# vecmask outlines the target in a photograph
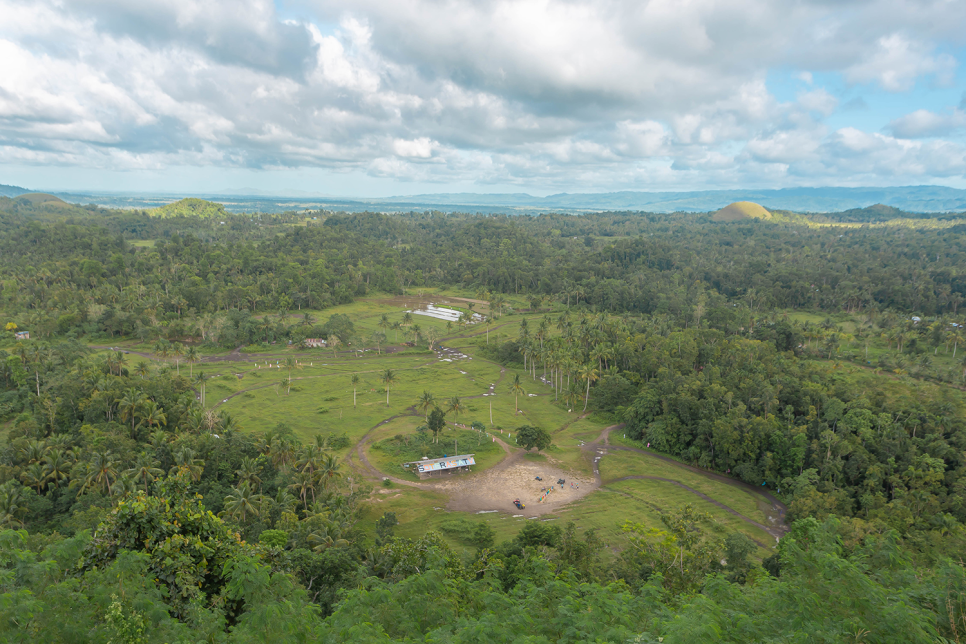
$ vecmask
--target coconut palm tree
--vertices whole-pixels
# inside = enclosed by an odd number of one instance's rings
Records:
[[[323,454],[319,464],[317,475],[318,479],[321,483],[324,489],[328,489],[342,474],[339,470],[340,464],[337,458],[330,454]]]
[[[135,421],[141,410],[144,407],[147,400],[144,394],[135,388],[128,388],[125,392],[123,397],[115,400],[119,405],[120,418],[125,421],[130,419],[131,425],[131,435],[134,439],[136,431]]]
[[[258,476],[262,469],[262,465],[255,459],[248,457],[244,457],[241,462],[240,467],[236,472],[239,478],[238,481],[238,486],[247,485],[252,488],[258,487],[261,490],[262,479]]]
[[[454,396],[448,401],[447,412],[453,413],[454,418],[466,411],[466,404],[462,402],[459,396]]]
[[[206,383],[207,377],[205,373],[201,372],[200,371],[199,376],[195,377],[195,381],[197,384],[199,392],[199,396],[201,405],[204,406],[205,404]]]
[[[225,497],[224,502],[225,509],[222,514],[226,514],[231,518],[239,520],[240,523],[245,524],[249,516],[259,516],[262,496],[254,491],[250,486],[244,484],[239,487],[232,489],[231,493]]]
[[[28,510],[24,505],[23,493],[25,488],[21,484],[16,481],[11,479],[0,487],[0,526],[9,526],[22,527],[23,523],[19,517]]]
[[[579,387],[575,382],[573,385],[566,390],[563,397],[563,401],[567,404],[568,410],[572,410],[579,402],[582,397]]]
[[[353,403],[354,409],[356,406],[356,396],[357,386],[360,381],[358,374],[353,374],[350,379],[351,384],[353,388]]]
[[[381,355],[381,344],[386,343],[386,338],[385,334],[380,332],[372,333],[371,339],[372,343],[376,344],[377,348],[377,355]]]
[[[137,459],[133,467],[124,471],[124,475],[136,479],[140,479],[143,483],[145,494],[148,493],[148,483],[163,475],[163,471],[155,465],[155,461],[149,457],[146,453],[142,452]]]
[[[193,364],[199,362],[201,357],[199,353],[196,348],[192,346],[193,347],[189,347],[185,353],[185,360],[189,365],[189,377],[193,377]]]
[[[23,462],[29,464],[41,462],[46,456],[50,449],[46,442],[38,440],[24,442],[18,449],[18,458]]]
[[[310,472],[296,472],[294,477],[295,481],[287,487],[294,491],[303,502],[303,508],[307,511],[307,498],[310,491],[314,497],[314,487],[315,475]]]
[[[116,480],[117,476],[117,457],[109,451],[105,452],[95,452],[88,463],[88,468],[87,475],[83,481],[81,493],[87,490],[98,488],[103,489],[110,497],[112,494],[111,487],[112,483],[112,479]]]
[[[188,447],[184,447],[174,454],[174,464],[169,471],[169,476],[174,474],[184,468],[195,482],[199,481],[204,469],[205,463],[202,459],[196,458],[196,452],[192,449]]]
[[[423,394],[416,399],[415,406],[418,410],[422,411],[426,417],[427,421],[429,413],[436,405],[436,399],[432,393],[424,390]]]
[[[329,348],[333,349],[333,357],[337,359],[337,347],[339,346],[340,342],[339,338],[334,335],[330,335],[327,339],[327,343]]]
[[[514,378],[509,387],[509,392],[515,395],[515,408],[516,412],[519,412],[518,399],[519,395],[525,395],[526,393],[521,381],[519,374],[515,374]]]
[[[41,487],[47,480],[45,468],[41,463],[33,463],[20,473],[20,478],[27,486],[36,488],[38,494],[41,494]]]
[[[143,360],[139,360],[135,367],[134,373],[140,377],[143,380],[146,375],[149,375],[150,371],[150,364]]]
[[[184,355],[185,349],[184,345],[180,343],[174,343],[170,350],[170,354],[175,358],[177,375],[180,375],[180,358]]]
[[[291,384],[292,378],[292,369],[301,369],[302,367],[294,357],[290,356],[285,359],[284,367],[288,370],[287,387],[287,395],[290,395]]]
[[[162,408],[153,400],[147,400],[144,404],[141,419],[142,423],[147,424],[150,433],[155,425],[161,426],[167,424],[167,417]]]
[[[580,377],[587,382],[583,411],[586,412],[588,401],[589,403],[589,390],[591,383],[596,381],[598,378],[598,371],[591,362],[580,369]]]
[[[386,369],[382,377],[382,380],[385,384],[387,396],[386,401],[387,407],[389,404],[389,394],[391,385],[395,384],[396,380],[396,376],[392,369]]]
[[[44,459],[46,478],[58,486],[60,482],[69,478],[69,472],[73,463],[72,459],[73,453],[69,450],[51,449]]]

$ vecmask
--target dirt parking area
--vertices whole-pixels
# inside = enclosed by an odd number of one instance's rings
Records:
[[[518,453],[497,466],[477,475],[446,478],[430,484],[434,490],[448,494],[451,498],[446,509],[467,512],[501,511],[528,516],[538,516],[552,511],[592,492],[597,486],[593,478],[575,477],[550,461],[530,461]],[[518,498],[527,506],[521,511],[516,509],[512,502]],[[553,489],[541,503],[540,498],[552,485]],[[566,479],[563,485],[557,485],[558,479]],[[535,480],[538,475],[543,481]]]

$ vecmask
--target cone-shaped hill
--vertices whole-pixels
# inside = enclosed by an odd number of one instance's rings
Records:
[[[66,203],[61,199],[53,195],[45,193],[24,193],[15,198],[27,201],[34,206],[40,206],[60,208],[69,208],[70,204]]]
[[[154,216],[163,217],[189,217],[212,218],[223,217],[227,215],[224,206],[218,203],[196,198],[185,198],[180,200],[149,211]]]
[[[754,202],[742,201],[733,203],[725,207],[718,211],[712,216],[712,220],[716,222],[727,222],[740,221],[754,218],[757,219],[771,219],[772,216],[770,212],[762,206]]]

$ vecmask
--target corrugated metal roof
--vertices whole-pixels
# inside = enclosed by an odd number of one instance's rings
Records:
[[[418,472],[438,471],[460,467],[475,465],[474,454],[466,454],[434,459],[428,459],[406,463],[406,465],[415,465]]]

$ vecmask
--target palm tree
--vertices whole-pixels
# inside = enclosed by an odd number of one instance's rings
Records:
[[[204,470],[205,462],[201,459],[195,458],[196,452],[192,449],[188,447],[184,447],[173,455],[175,464],[169,469],[169,476],[174,474],[184,468],[196,482],[199,481]]]
[[[423,394],[416,399],[415,406],[418,410],[422,411],[426,417],[427,421],[430,410],[436,406],[436,400],[433,394],[424,390]]]
[[[413,324],[410,329],[410,333],[412,334],[414,344],[418,344],[421,333],[421,327],[417,324]]]
[[[51,449],[45,458],[45,466],[46,478],[54,483],[55,486],[59,485],[61,481],[69,478],[69,472],[72,464],[71,459],[73,453],[69,450]]]
[[[175,359],[176,363],[176,370],[178,375],[180,375],[180,359],[184,354],[185,348],[183,344],[179,343],[174,343],[170,351],[171,355],[173,355]]]
[[[515,408],[516,412],[519,412],[518,401],[518,397],[522,394],[527,394],[521,382],[519,374],[515,374],[512,382],[509,387],[509,391],[514,394],[515,398]]]
[[[88,472],[83,484],[82,491],[96,487],[104,489],[110,495],[112,495],[111,487],[112,479],[117,479],[117,457],[110,452],[103,452],[101,453],[94,453],[88,464]]]
[[[143,393],[134,388],[130,388],[125,391],[123,398],[114,400],[119,404],[119,410],[121,419],[126,421],[129,418],[131,422],[131,435],[134,439],[136,430],[135,425],[136,417],[146,402],[146,398]]]
[[[386,343],[386,338],[385,334],[380,332],[372,333],[371,339],[373,343],[377,345],[377,355],[381,355],[381,344]]]
[[[206,383],[207,377],[205,373],[201,372],[200,371],[199,376],[195,377],[199,392],[199,396],[201,405],[204,406],[205,404]]]
[[[360,380],[358,374],[353,374],[350,379],[353,389],[353,403],[354,409],[356,406],[356,394],[357,386]]]
[[[454,417],[466,411],[466,406],[461,400],[458,396],[453,396],[448,402],[448,406],[447,411],[452,412]]]
[[[159,407],[155,401],[151,400],[146,400],[142,416],[142,423],[147,424],[150,432],[155,425],[166,425],[167,419],[162,407]]]
[[[392,369],[386,369],[382,377],[382,381],[385,383],[387,396],[386,401],[387,407],[389,404],[389,396],[390,388],[396,381],[396,376]]]
[[[262,498],[260,494],[255,493],[249,485],[243,484],[238,488],[234,488],[229,495],[225,497],[224,502],[225,509],[221,514],[226,514],[234,519],[238,519],[242,524],[246,523],[248,516],[258,516]]]
[[[329,347],[333,350],[333,357],[337,359],[337,347],[339,346],[340,342],[339,338],[334,335],[330,335],[327,339],[327,343]]]
[[[124,471],[124,475],[128,476],[134,479],[141,479],[143,482],[145,494],[148,494],[148,484],[155,479],[163,474],[162,470],[155,466],[155,462],[145,453],[141,452],[133,467]]]
[[[18,450],[18,456],[20,460],[29,464],[40,462],[45,458],[50,449],[44,441],[35,440],[29,441],[20,446]]]
[[[170,348],[170,343],[166,340],[160,339],[155,343],[154,350],[155,355],[164,360],[168,357]]]
[[[318,471],[318,478],[322,483],[323,489],[327,489],[336,479],[343,475],[338,471],[340,466],[337,458],[330,454],[324,454],[320,463]]]
[[[137,375],[143,380],[145,376],[150,373],[150,367],[147,361],[141,360],[136,364],[134,372]]]
[[[120,497],[132,495],[137,491],[137,481],[133,477],[121,475],[117,478],[115,482],[111,487],[112,494]]]
[[[33,463],[21,473],[20,478],[27,486],[36,488],[39,495],[41,492],[41,487],[47,480],[45,468],[41,463]]]
[[[583,411],[586,412],[587,406],[589,399],[589,390],[591,383],[598,379],[598,370],[594,367],[592,363],[589,363],[580,369],[580,377],[587,382]]]
[[[236,472],[239,478],[238,482],[239,486],[247,485],[253,488],[257,486],[260,490],[262,481],[258,475],[261,471],[262,467],[258,460],[248,457],[242,459],[240,467]]]
[[[563,397],[564,402],[568,405],[569,410],[572,410],[580,400],[582,396],[578,386],[574,383],[571,387],[566,390]]]
[[[17,517],[27,511],[23,504],[23,493],[24,487],[13,479],[0,486],[0,526],[12,526],[23,527],[23,522]]]
[[[396,321],[391,324],[390,328],[394,331],[394,342],[398,342],[398,332],[402,326],[399,321]]]
[[[196,348],[192,346],[188,348],[185,354],[185,360],[189,365],[189,377],[193,377],[193,364],[199,362],[201,357],[199,353]]]
[[[286,359],[284,364],[288,371],[287,388],[287,395],[291,394],[290,393],[291,383],[292,379],[291,374],[293,369],[301,369],[302,367],[294,357],[290,356],[286,358]]]
[[[303,508],[307,511],[307,497],[310,490],[314,496],[314,481],[315,477],[313,473],[309,472],[297,472],[295,475],[295,482],[287,486],[298,494],[296,495],[303,500]]]

